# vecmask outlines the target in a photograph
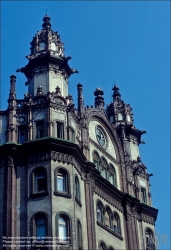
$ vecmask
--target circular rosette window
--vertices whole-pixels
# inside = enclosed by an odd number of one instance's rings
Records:
[[[96,126],[95,130],[96,136],[98,142],[101,147],[106,148],[107,146],[107,138],[106,134],[103,129],[99,126]]]

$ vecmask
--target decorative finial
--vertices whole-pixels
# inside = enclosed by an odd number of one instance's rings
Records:
[[[44,18],[43,17],[43,21],[44,23],[42,25],[43,29],[49,31],[51,28],[50,17],[46,14]]]
[[[121,95],[120,95],[118,86],[114,85],[114,86],[112,90],[114,91],[113,96],[113,100],[117,100],[116,99],[121,97]]]
[[[105,102],[104,104],[104,98],[103,97],[104,93],[103,90],[102,90],[99,88],[97,88],[94,93],[94,96],[96,96],[95,99],[95,107],[104,107]]]
[[[16,80],[16,76],[15,75],[11,75],[10,78],[10,90],[9,99],[16,99],[16,92],[15,88]]]
[[[83,92],[83,88],[81,87],[83,87],[81,83],[78,83],[77,87],[78,95],[78,114],[81,114],[84,108],[84,103]]]

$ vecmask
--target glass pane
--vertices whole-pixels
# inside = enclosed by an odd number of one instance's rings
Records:
[[[40,237],[38,236],[42,237],[45,237],[46,236],[45,233],[45,219],[44,218],[40,218],[36,220],[36,237]],[[42,239],[37,239],[40,240]]]
[[[121,113],[119,113],[118,116],[118,120],[122,120],[123,118]]]
[[[25,130],[22,128],[20,128],[19,131],[19,143],[24,143],[25,141]]]
[[[104,168],[101,169],[101,174],[103,178],[106,178],[106,169]]]
[[[64,218],[60,217],[58,222],[59,224],[59,237],[61,240],[65,240],[65,239],[67,236],[67,229],[66,220]]]
[[[57,179],[57,187],[58,191],[63,191],[61,192],[65,191],[64,188],[64,177],[63,176],[59,176],[58,174]]]
[[[112,184],[114,184],[114,178],[113,174],[109,173],[109,182]]]
[[[45,177],[44,173],[39,173],[41,174],[37,174],[36,177],[36,192],[41,192],[45,191],[45,187],[46,183],[45,181]]]
[[[42,41],[39,45],[39,50],[44,50],[45,48],[45,43],[43,42]]]
[[[54,42],[52,42],[51,45],[51,50],[56,50],[56,46]]]

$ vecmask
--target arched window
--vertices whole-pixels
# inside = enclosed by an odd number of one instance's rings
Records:
[[[60,243],[65,244],[70,244],[71,242],[71,221],[69,217],[69,216],[64,213],[60,213],[56,216],[57,232],[57,236],[59,240],[59,245]]]
[[[107,206],[106,211],[104,215],[104,219],[105,223],[104,222],[105,226],[106,226],[112,229],[113,228],[112,221],[112,215],[111,211],[109,207],[108,208]]]
[[[103,223],[103,206],[101,202],[98,202],[97,205],[97,221],[101,223]]]
[[[57,51],[56,50],[56,45],[53,41],[51,44],[51,50]]]
[[[57,172],[56,180],[57,182],[57,191],[60,192],[68,193],[68,176],[67,172],[63,169],[59,169]]]
[[[121,235],[121,234],[120,219],[117,213],[114,213],[113,218],[113,228],[114,232]]]
[[[123,117],[121,113],[118,113],[118,120],[123,120]]]
[[[45,49],[45,43],[43,42],[42,41],[39,45],[39,49],[40,51]]]
[[[107,250],[105,243],[101,242],[99,246],[99,250]]]
[[[38,238],[36,240],[40,241],[45,239],[43,238],[47,236],[48,236],[48,232],[47,227],[48,224],[47,219],[47,215],[43,212],[39,212],[35,214],[34,214],[31,219],[31,235]]]
[[[40,196],[49,194],[47,192],[47,172],[45,168],[43,167],[39,167],[35,169],[32,172],[32,188],[31,195],[36,196]]]
[[[108,179],[111,184],[115,186],[117,186],[116,176],[116,172],[113,166],[111,165],[110,165],[108,173]]]
[[[79,181],[77,176],[75,176],[75,196],[78,201],[80,201],[80,186]]]
[[[113,247],[109,247],[108,250],[114,250],[114,248]]]
[[[77,224],[77,242],[78,250],[81,250],[82,248],[82,230],[80,221],[78,219]]]
[[[126,118],[127,116],[127,121],[130,122],[131,122],[130,115],[128,113],[127,115]]]
[[[146,249],[149,250],[154,250],[155,248],[155,244],[154,240],[153,231],[151,229],[147,228],[146,231]]]
[[[101,170],[101,176],[106,179],[107,177],[107,166],[108,166],[106,161],[103,157],[101,160],[100,169],[101,167],[100,172]]]
[[[93,155],[93,162],[98,170],[99,170],[99,166],[100,158],[98,154],[96,153],[98,152],[94,152]]]

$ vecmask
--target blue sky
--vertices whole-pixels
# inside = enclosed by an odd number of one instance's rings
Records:
[[[20,73],[16,73],[16,69],[22,67],[27,64],[27,59],[24,57],[30,53],[30,43],[33,37],[42,26],[42,21],[47,9],[47,13],[51,18],[52,29],[60,34],[61,38],[65,45],[65,56],[71,55],[73,59],[69,61],[71,67],[79,70],[79,74],[75,74],[69,78],[69,91],[73,96],[75,104],[77,104],[77,95],[76,86],[80,81],[83,85],[85,105],[94,105],[94,97],[93,93],[97,87],[103,88],[104,92],[105,103],[108,104],[112,101],[111,93],[112,86],[115,82],[119,87],[122,98],[125,102],[130,104],[133,109],[135,126],[139,129],[146,130],[147,134],[143,135],[143,139],[146,144],[140,146],[141,154],[141,159],[148,169],[148,172],[155,174],[151,179],[151,189],[153,201],[153,206],[159,209],[158,219],[156,225],[156,233],[162,235],[168,234],[170,239],[170,122],[170,45],[170,3],[166,1],[108,1],[110,2],[98,1],[91,2],[85,1],[47,1],[15,1],[4,2],[1,2],[1,24],[2,28],[1,35],[1,109],[5,110],[7,107],[7,101],[9,93],[9,82],[11,74],[16,74],[17,78],[17,98],[23,98],[23,94],[28,91],[25,86],[26,78]],[[159,249],[170,249],[170,245],[164,244],[160,241]]]

